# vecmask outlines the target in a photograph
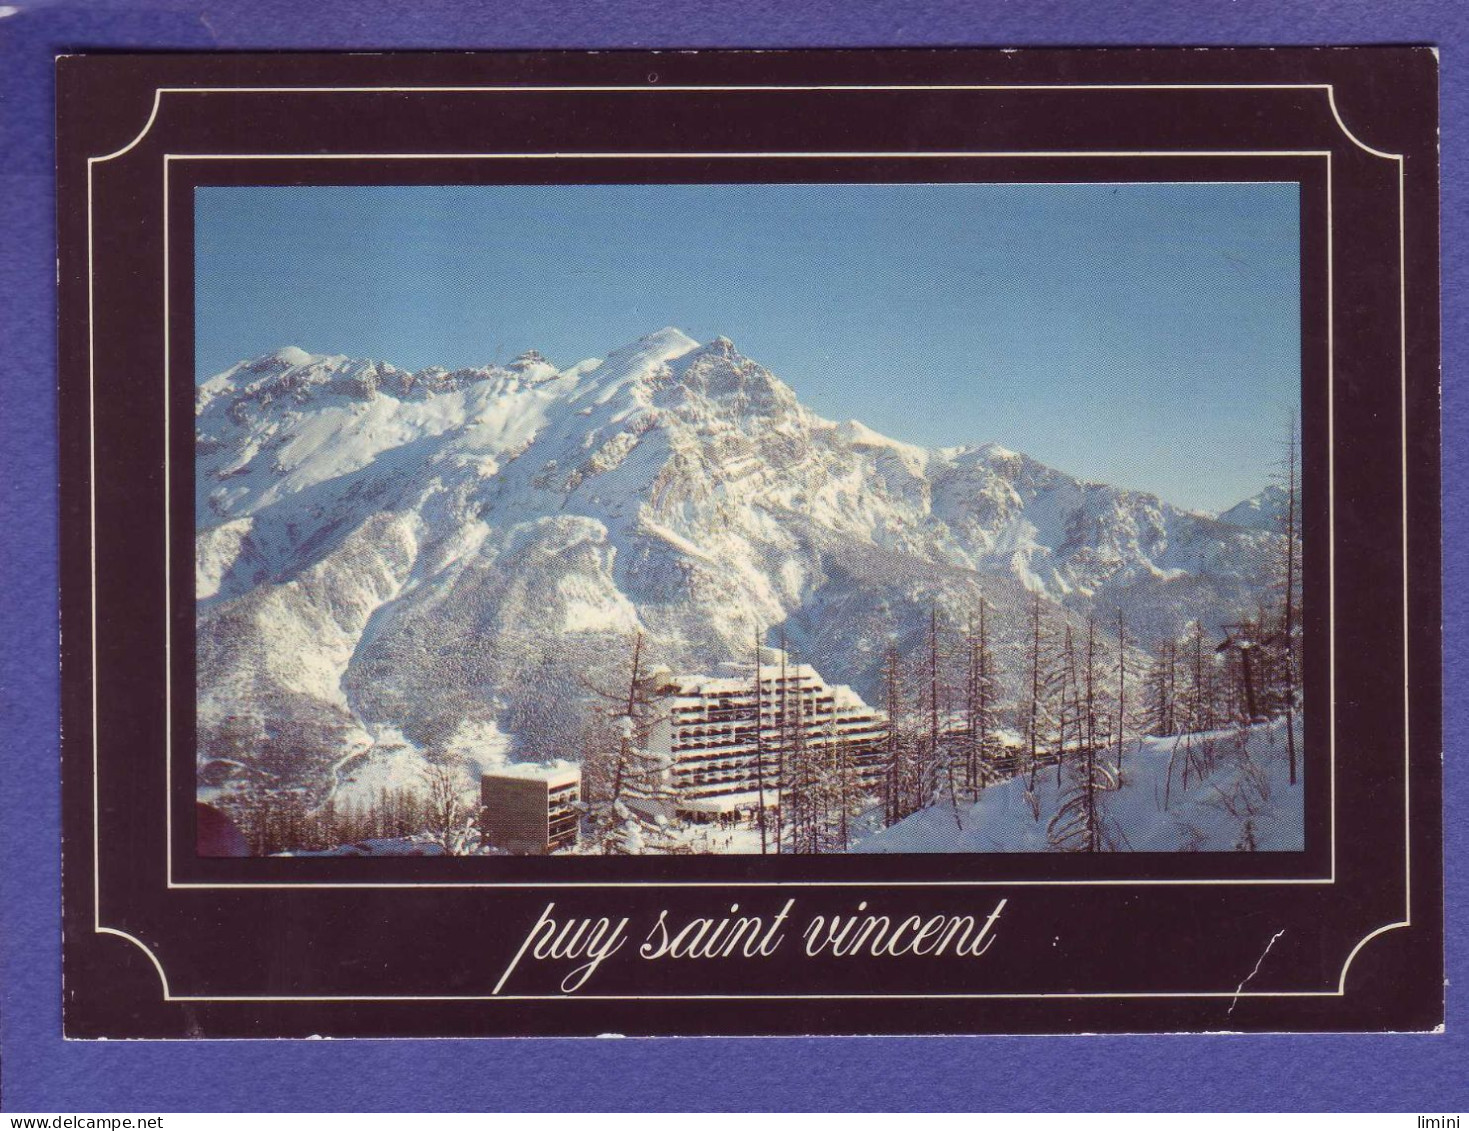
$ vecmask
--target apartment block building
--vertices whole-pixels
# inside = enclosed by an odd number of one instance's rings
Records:
[[[520,855],[542,855],[575,847],[579,840],[581,775],[578,765],[566,763],[551,764],[515,763],[481,776],[482,827],[489,843],[510,853]]]
[[[848,686],[828,684],[811,665],[780,662],[779,653],[766,653],[759,664],[722,664],[717,673],[669,676],[663,716],[650,735],[649,749],[671,759],[671,783],[679,812],[691,817],[777,804],[783,772],[787,773],[792,751],[801,746],[813,757],[826,757],[839,772],[852,774],[853,788],[876,791],[882,774],[888,722],[884,713],[869,706]]]

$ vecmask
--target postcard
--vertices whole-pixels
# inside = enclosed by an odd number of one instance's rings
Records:
[[[70,1037],[476,1036],[1430,1030],[1443,1021],[1440,770],[1436,56],[1425,48],[1341,50],[72,56],[59,60],[66,1028]]]

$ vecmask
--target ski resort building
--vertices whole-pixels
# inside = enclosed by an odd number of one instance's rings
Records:
[[[799,751],[812,760],[823,759],[833,775],[850,774],[852,789],[875,791],[882,775],[887,728],[886,714],[870,707],[847,686],[828,684],[811,665],[769,662],[767,653],[760,664],[723,664],[716,674],[669,676],[663,716],[649,738],[650,751],[669,759],[676,809],[681,816],[696,820],[724,812],[777,806],[783,772],[787,773]]]
[[[574,764],[560,763],[549,765],[523,763],[508,765],[481,777],[482,827],[490,844],[516,855],[542,855],[573,847],[578,843],[580,787],[581,781],[580,768]]]

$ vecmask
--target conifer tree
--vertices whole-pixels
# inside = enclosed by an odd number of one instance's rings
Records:
[[[595,776],[605,782],[605,794],[588,801],[588,841],[606,854],[638,854],[667,848],[668,832],[652,813],[675,800],[671,779],[671,759],[648,749],[648,738],[661,716],[660,702],[665,694],[644,655],[644,637],[640,631],[634,636],[628,681],[623,688],[615,692],[592,688],[602,702],[601,712],[610,724],[612,752],[609,765],[599,768]],[[645,802],[643,806],[629,806],[629,802]]]

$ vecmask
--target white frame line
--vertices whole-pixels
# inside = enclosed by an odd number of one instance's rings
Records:
[[[87,159],[88,357],[92,751],[94,933],[116,935],[138,946],[156,967],[166,1001],[227,1001],[686,1000],[1026,999],[1037,998],[1267,998],[1344,996],[1347,973],[1361,948],[1381,934],[1411,925],[1411,783],[1409,617],[1405,195],[1404,156],[1371,148],[1351,133],[1338,111],[1332,84],[1189,84],[983,85],[548,87],[346,87],[156,88],[150,114],[140,133],[118,151]],[[150,948],[130,933],[100,923],[99,735],[96,572],[97,556],[95,364],[93,262],[93,166],[126,154],[143,140],[156,122],[164,93],[393,93],[494,92],[585,93],[817,91],[890,91],[1097,90],[1103,90],[1323,89],[1336,125],[1357,148],[1398,165],[1400,397],[1402,455],[1403,561],[1405,908],[1402,920],[1382,925],[1363,937],[1346,957],[1335,990],[1063,993],[1059,994],[651,995],[393,996],[213,996],[172,994],[165,970]],[[521,159],[853,157],[881,158],[1089,156],[1325,156],[1327,160],[1327,264],[1329,569],[1329,650],[1332,692],[1330,718],[1331,874],[1330,879],[1022,881],[899,882],[884,886],[1107,886],[1335,883],[1335,768],[1334,321],[1331,151],[1129,152],[1125,151],[858,153],[657,153],[521,154]],[[711,882],[656,884],[437,883],[433,884],[174,884],[172,877],[172,799],[168,798],[168,887],[280,888],[401,887],[815,887],[857,886],[853,882],[777,881],[760,884]],[[168,162],[180,158],[248,158],[253,155],[168,155],[164,157],[165,532],[170,531],[168,448],[169,437]],[[515,158],[514,154],[438,154],[360,154],[369,159]],[[165,622],[166,702],[171,706],[171,635]],[[257,155],[262,159],[337,159],[348,155]],[[171,545],[165,545],[166,602],[171,603]],[[164,745],[172,779],[171,725]]]
[[[169,288],[168,199],[171,163],[178,161],[255,160],[474,160],[757,159],[907,159],[1122,158],[1133,157],[1226,158],[1291,157],[1325,158],[1327,169],[1327,242],[1330,247],[1332,223],[1330,189],[1330,150],[1152,151],[1000,151],[938,151],[863,151],[829,152],[687,151],[680,153],[639,152],[375,154],[164,154],[164,288]],[[734,883],[723,881],[470,881],[439,883],[391,882],[182,882],[173,880],[171,848],[166,862],[169,889],[268,889],[413,888],[426,887],[507,889],[528,888],[687,887],[870,887],[870,881],[769,880]],[[1040,887],[1067,886],[1222,886],[1325,885],[1335,883],[1335,763],[1334,630],[1330,637],[1331,661],[1331,724],[1329,728],[1329,874],[1325,877],[1062,880],[997,880],[888,881],[888,886],[961,888],[1009,886]],[[170,448],[168,443],[170,407],[165,403],[164,483],[171,481]],[[1330,305],[1330,259],[1328,255],[1328,403],[1332,400]],[[1330,622],[1334,624],[1334,537],[1328,547],[1330,560]],[[168,312],[165,308],[165,388],[170,381]],[[171,729],[165,740],[169,779],[173,779]],[[1334,493],[1329,489],[1329,508],[1334,536]],[[171,805],[167,823],[169,845],[172,841]],[[171,640],[165,649],[171,674]],[[165,536],[171,546],[166,513]],[[1334,487],[1334,471],[1329,474],[1329,484]]]

